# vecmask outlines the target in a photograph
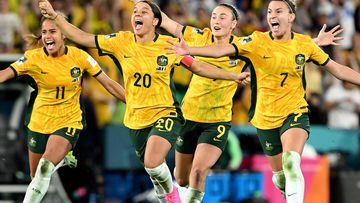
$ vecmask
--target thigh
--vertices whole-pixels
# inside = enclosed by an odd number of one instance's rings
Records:
[[[293,114],[288,117],[285,121],[280,131],[281,135],[281,140],[283,148],[283,151],[295,151],[299,153],[300,154],[302,154],[303,149],[306,142],[309,136],[310,126],[310,124],[308,114],[304,114],[301,113],[297,114]]]
[[[197,146],[198,141],[201,131],[201,129],[198,123],[191,121],[186,121],[185,125],[182,128],[180,134],[177,139],[176,144],[176,151],[182,154],[194,154]]]
[[[132,144],[135,150],[136,155],[143,164],[144,160],[144,157],[145,153],[146,145],[149,135],[151,128],[147,128],[143,129],[137,130],[130,129],[129,131],[129,135],[132,141]]]
[[[262,148],[264,152],[267,156],[274,156],[279,154],[282,153],[283,149],[282,150],[282,145],[280,137],[280,128],[275,128],[277,129],[271,129],[267,130],[257,129],[257,134],[260,142],[262,146]]]
[[[37,154],[42,154],[45,152],[46,146],[48,140],[50,135],[48,134],[44,134],[32,131],[29,129],[27,129],[27,144],[29,151],[30,151]]]
[[[204,170],[208,170],[217,162],[219,158],[222,153],[222,151],[218,146],[206,143],[200,143],[202,144],[198,144],[194,157],[193,164],[193,168]]]
[[[232,125],[228,122],[219,122],[217,123],[201,123],[202,131],[198,140],[198,145],[201,144],[206,144],[214,146],[218,148],[222,151],[225,149],[227,141],[229,131]],[[197,152],[198,150],[198,146],[196,150]],[[206,146],[208,145],[203,145]]]
[[[59,135],[50,135],[49,139],[48,140],[45,152],[42,157],[45,158],[50,161],[55,165],[57,165],[66,155],[72,148],[72,145],[69,140]]]

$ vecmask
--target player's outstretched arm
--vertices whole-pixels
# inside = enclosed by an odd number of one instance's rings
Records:
[[[54,10],[52,6],[48,0],[38,0],[39,2],[39,7],[42,15],[47,18],[50,19],[54,20],[56,24],[64,35],[69,39],[73,41],[74,42],[86,47],[96,47],[95,38],[93,34],[87,33],[68,22],[65,18],[65,17],[55,11]]]
[[[182,30],[184,26],[170,18],[163,12],[161,12],[162,18],[162,22],[160,26],[172,35],[176,37],[180,37]]]
[[[232,80],[233,80],[240,84],[247,84],[250,80],[250,73],[246,72],[244,72],[239,74],[222,69],[207,63],[196,60],[192,57],[188,55],[184,56],[181,62],[184,66],[195,74],[205,77],[213,79]]]
[[[10,79],[15,77],[15,74],[13,70],[9,67],[5,69],[0,71],[0,83],[2,83]]]
[[[319,46],[335,45],[339,45],[338,41],[343,39],[343,37],[339,37],[338,35],[343,32],[343,29],[338,25],[333,28],[329,31],[327,32],[325,31],[327,26],[328,25],[324,24],[317,37],[313,39],[315,43]]]
[[[216,58],[224,56],[229,56],[233,55],[237,52],[236,51],[233,45],[229,44],[224,44],[220,45],[214,44],[209,46],[195,47],[188,47],[181,34],[180,39],[180,43],[178,43],[171,41],[167,42],[171,45],[165,49],[169,50],[168,54],[177,54],[181,56],[190,55],[197,56],[201,56],[212,57]]]
[[[126,103],[125,96],[125,91],[123,87],[118,83],[110,78],[103,72],[97,76],[96,79],[102,84],[105,89],[115,97],[120,100]]]

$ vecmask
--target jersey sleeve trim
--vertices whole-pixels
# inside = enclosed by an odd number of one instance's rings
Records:
[[[99,75],[104,71],[100,70],[99,72],[94,75],[93,76],[93,77],[97,77]]]
[[[239,56],[239,51],[237,47],[234,43],[230,44],[235,48],[235,56]]]
[[[328,65],[326,64],[330,61],[330,57],[329,56],[325,62],[320,65],[323,66]]]
[[[95,35],[95,41],[96,47],[98,50],[98,52],[99,56],[103,56],[105,54],[103,53],[98,41],[98,35]]]
[[[321,64],[314,60],[310,60],[310,61],[319,66],[324,66],[330,61],[330,57],[329,56],[325,62]]]
[[[16,70],[13,66],[10,66],[10,67],[13,71],[15,75],[15,78],[18,77],[18,74]]]
[[[181,31],[183,35],[185,33],[186,29],[187,26],[183,26],[182,31]]]

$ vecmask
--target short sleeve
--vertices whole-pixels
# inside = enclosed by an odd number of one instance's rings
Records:
[[[209,38],[212,36],[211,31],[209,28],[201,29],[189,26],[184,26],[183,31],[183,35],[184,39],[188,45],[189,46],[203,46],[207,43]]]
[[[96,35],[95,38],[96,47],[98,48],[99,53],[100,57],[102,55],[110,54],[114,54],[113,53],[115,49],[115,45],[117,40],[117,33],[111,33],[113,34],[103,35]]]
[[[95,77],[99,75],[102,71],[100,66],[94,58],[88,54],[86,52],[82,51],[83,52],[84,60],[84,68],[91,76]]]
[[[245,55],[243,54],[254,52],[252,51],[256,49],[256,42],[258,38],[256,34],[257,33],[252,33],[254,34],[247,36],[238,38],[237,37],[235,41],[234,39],[232,44],[236,50],[237,54],[235,55]]]
[[[309,60],[318,65],[319,65],[323,66],[327,64],[330,59],[328,54],[327,54],[318,46],[312,41],[311,46],[310,44],[312,52],[310,55],[310,56]]]
[[[29,60],[30,54],[28,52],[24,52],[26,53],[16,61],[10,65],[10,66],[14,72],[15,73],[15,77],[20,76],[18,75],[23,75],[27,74],[28,70],[29,70],[30,64]]]

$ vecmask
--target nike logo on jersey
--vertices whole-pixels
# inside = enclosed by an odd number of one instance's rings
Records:
[[[291,122],[290,127],[296,126],[302,124],[300,123],[292,123]]]
[[[125,55],[124,54],[124,58],[131,58],[131,56]]]
[[[273,58],[270,56],[266,56],[266,55],[262,57],[265,59]]]
[[[41,74],[48,74],[48,72],[41,71]]]

